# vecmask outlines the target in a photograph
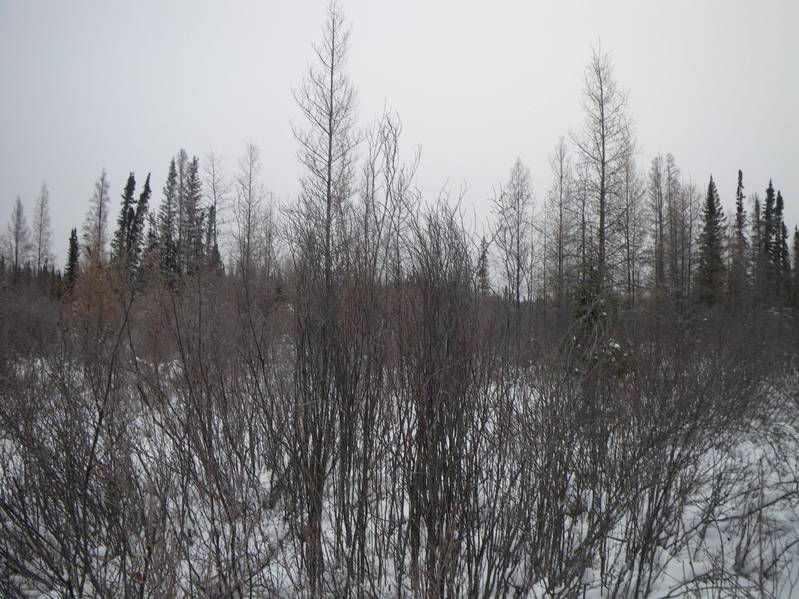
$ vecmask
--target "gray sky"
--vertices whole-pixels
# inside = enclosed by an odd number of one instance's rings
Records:
[[[360,124],[367,125],[389,104],[405,123],[403,142],[409,157],[418,145],[423,149],[418,181],[430,197],[447,183],[455,191],[466,184],[466,204],[485,214],[493,188],[506,179],[516,155],[530,168],[539,203],[551,183],[547,159],[559,137],[580,128],[583,70],[598,39],[612,54],[616,78],[628,92],[640,149],[639,163],[647,168],[656,152],[672,152],[684,176],[704,188],[712,172],[726,208],[733,206],[737,169],[743,168],[746,194],[763,193],[770,177],[786,199],[786,219],[792,228],[799,218],[799,1],[595,1],[346,0],[342,3],[352,25],[349,75],[358,90]],[[60,265],[70,227],[81,227],[97,177],[104,166],[111,180],[113,223],[127,174],[134,170],[140,185],[150,170],[158,200],[170,158],[181,147],[201,157],[212,151],[222,156],[230,174],[249,140],[261,147],[265,185],[282,199],[296,195],[298,170],[290,122],[297,117],[291,91],[302,79],[324,21],[326,0],[231,0],[226,2],[189,0],[0,0],[0,221],[4,232],[16,194],[22,197],[29,220],[42,180],[50,186],[55,250]]]

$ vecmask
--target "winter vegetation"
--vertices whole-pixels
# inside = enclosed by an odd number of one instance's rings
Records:
[[[328,11],[313,63],[293,94],[305,120],[294,125],[301,191],[291,202],[278,202],[264,185],[259,147],[247,144],[234,172],[225,172],[219,158],[176,151],[163,183],[130,173],[122,190],[112,190],[105,170],[98,175],[81,228],[78,214],[68,240],[52,240],[47,185],[29,209],[17,197],[2,242],[0,265],[0,596],[12,598],[524,597],[549,598],[799,598],[799,230],[784,221],[785,202],[777,181],[746,181],[745,172],[715,173],[700,185],[686,180],[671,153],[639,165],[631,106],[607,53],[595,48],[585,69],[582,121],[551,150],[549,177],[536,183],[520,158],[497,187],[486,224],[469,225],[458,197],[422,193],[414,180],[420,156],[402,149],[402,120],[390,110],[367,128],[358,123],[355,89],[347,74],[348,24],[338,3]],[[713,176],[738,180],[735,198],[720,198]],[[53,247],[63,243],[66,264],[53,264]]]

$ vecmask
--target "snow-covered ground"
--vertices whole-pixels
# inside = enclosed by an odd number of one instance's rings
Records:
[[[434,590],[418,570],[436,529],[420,526],[416,549],[411,539],[414,493],[401,473],[413,438],[401,435],[415,431],[418,418],[399,395],[384,405],[375,434],[384,436],[364,496],[352,489],[342,505],[335,475],[326,475],[320,522],[320,550],[325,564],[319,596],[357,595],[348,577],[348,542],[363,532],[360,591],[367,597],[452,596],[607,599],[632,598],[799,598],[799,410],[796,375],[761,393],[764,402],[753,417],[717,438],[686,441],[693,432],[679,429],[682,441],[658,441],[637,449],[637,436],[623,427],[613,430],[602,444],[610,452],[592,480],[591,443],[579,437],[548,450],[544,389],[487,386],[486,395],[505,393],[513,405],[500,426],[498,403],[490,403],[465,434],[463,456],[474,461],[465,496],[473,505],[449,507],[440,529],[450,545],[437,539],[436,558],[450,556],[447,583]],[[216,405],[205,415],[203,405],[171,391],[185,389],[179,364],[158,367],[162,396],[151,392],[147,404],[134,399],[149,377],[146,364],[130,387],[120,386],[118,406],[100,404],[81,375],[56,382],[71,392],[55,393],[2,441],[0,594],[10,597],[195,597],[294,597],[312,594],[307,578],[308,533],[303,527],[301,491],[286,488],[280,471],[289,471],[285,450],[245,405]],[[32,386],[53,389],[45,362],[37,362],[19,372]],[[338,515],[362,509],[365,530],[340,532]],[[227,397],[251,397],[258,393],[239,380],[247,391]],[[95,463],[82,461],[93,450]],[[558,546],[541,547],[555,538]]]

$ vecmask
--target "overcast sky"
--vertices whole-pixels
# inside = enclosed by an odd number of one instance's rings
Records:
[[[703,187],[712,172],[726,208],[733,206],[737,169],[743,169],[746,193],[763,192],[770,177],[783,193],[790,229],[799,218],[799,1],[595,1],[346,0],[342,3],[352,27],[349,73],[358,91],[360,124],[366,126],[389,104],[405,122],[403,143],[408,155],[422,147],[418,182],[429,197],[447,185],[455,191],[466,185],[466,204],[485,214],[494,187],[506,180],[516,155],[530,167],[539,203],[551,183],[547,159],[560,136],[582,127],[581,98],[584,68],[598,39],[611,54],[617,79],[628,92],[644,169],[658,152],[672,152],[683,174]],[[170,157],[182,148],[201,157],[212,151],[222,156],[229,173],[249,140],[262,148],[264,182],[280,199],[295,197],[299,170],[290,123],[297,117],[291,90],[300,83],[324,23],[326,0],[202,0],[0,0],[0,220],[4,232],[15,197],[21,195],[29,220],[42,181],[50,186],[56,259],[63,262],[69,228],[81,226],[100,170],[109,170],[114,222],[125,178],[133,170],[141,184],[149,171],[159,200]]]

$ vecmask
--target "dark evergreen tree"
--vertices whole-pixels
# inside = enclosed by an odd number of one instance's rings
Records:
[[[178,273],[177,219],[178,211],[177,199],[178,187],[178,177],[175,160],[171,159],[166,183],[163,189],[164,198],[160,207],[158,221],[158,232],[160,255],[159,261],[162,273],[166,278],[171,278]]]
[[[799,227],[795,226],[793,241],[793,302],[795,307],[799,310]]]
[[[775,193],[771,180],[766,191],[766,196],[763,214],[763,219],[762,228],[763,232],[762,239],[762,254],[769,265],[767,274],[771,281],[774,274],[772,266],[774,262],[774,257],[776,242],[775,211]]]
[[[128,237],[126,242],[129,270],[129,274],[132,275],[137,271],[141,257],[145,230],[145,220],[149,212],[149,200],[151,195],[150,178],[149,172],[143,189],[136,204],[136,210],[129,228]]]
[[[732,243],[732,258],[729,281],[729,298],[734,303],[738,303],[747,289],[747,249],[748,241],[746,237],[746,214],[744,206],[744,200],[742,176],[743,171],[739,170],[736,194],[736,210]]]
[[[73,288],[78,275],[79,261],[79,247],[78,242],[77,229],[73,228],[69,236],[68,255],[64,278],[68,290]]]
[[[158,232],[158,223],[156,215],[154,211],[149,211],[146,217],[147,223],[147,232],[143,244],[140,263],[139,267],[138,278],[140,285],[144,285],[160,271],[161,259],[161,255],[160,242]]]
[[[223,266],[218,246],[216,234],[217,229],[216,216],[216,208],[212,204],[208,209],[208,215],[206,229],[205,254],[206,260],[206,265],[213,270],[221,271]]]
[[[200,204],[202,190],[199,169],[199,159],[195,156],[188,164],[185,172],[181,229],[183,233],[182,257],[182,267],[185,272],[192,272],[202,263],[203,247],[203,216]]]
[[[135,177],[132,171],[127,180],[122,196],[122,202],[120,212],[117,223],[117,228],[113,238],[111,246],[112,252],[111,257],[112,261],[119,262],[127,260],[129,246],[128,245],[131,227],[135,218]]]
[[[762,294],[765,278],[765,262],[763,256],[763,240],[764,234],[760,200],[756,193],[753,196],[753,207],[752,212],[750,257],[752,268],[752,280],[756,298]]]
[[[189,161],[188,156],[185,150],[181,149],[178,153],[176,163],[177,170],[176,205],[176,220],[175,224],[176,230],[176,262],[178,272],[183,272],[186,262],[186,245],[187,241],[186,228],[187,219],[185,214],[186,208],[186,201],[187,173]]]
[[[743,193],[744,186],[742,182],[742,172],[739,168],[738,174],[738,178],[736,194],[736,211],[735,230],[741,241],[744,243],[745,239],[746,215],[744,205],[744,199],[745,197]]]
[[[788,231],[784,221],[784,200],[779,190],[776,197],[774,222],[775,232],[775,246],[774,250],[775,262],[774,267],[779,274],[779,278],[784,282],[789,281],[791,268],[790,259],[790,255],[788,245]]]
[[[481,295],[488,295],[491,290],[489,278],[488,263],[488,244],[484,236],[481,240],[477,264],[476,273],[477,292]]]
[[[711,175],[702,214],[702,229],[700,237],[699,260],[696,278],[696,290],[699,300],[706,305],[710,306],[718,303],[721,298],[725,271],[723,254],[724,250],[724,235],[726,220],[714,180]]]

